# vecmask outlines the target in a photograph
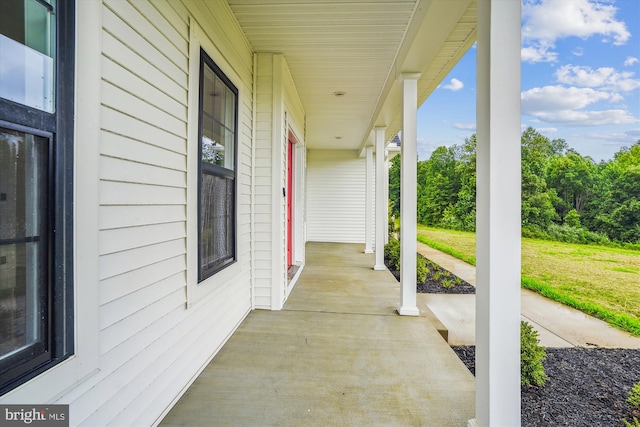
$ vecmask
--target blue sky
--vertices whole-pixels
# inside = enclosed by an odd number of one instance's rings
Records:
[[[523,0],[522,40],[522,86],[521,90],[522,128],[531,126],[550,139],[561,138],[581,154],[597,161],[610,159],[622,146],[630,146],[640,139],[640,0]],[[434,149],[443,145],[462,144],[475,130],[475,102],[476,89],[475,72],[476,50],[474,45],[418,110],[418,152],[420,160],[427,160]]]

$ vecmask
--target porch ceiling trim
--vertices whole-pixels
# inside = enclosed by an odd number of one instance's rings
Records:
[[[386,139],[392,139],[400,128],[401,97],[398,76],[405,71],[422,73],[418,85],[418,106],[426,99],[475,40],[477,6],[475,0],[347,0],[343,1],[321,0],[228,0],[229,5],[246,36],[254,52],[282,53],[286,59],[306,113],[306,142],[309,149],[340,149],[357,150],[364,156],[364,147],[374,143],[373,128],[377,126],[387,126]],[[345,96],[335,96],[339,92],[344,92]]]

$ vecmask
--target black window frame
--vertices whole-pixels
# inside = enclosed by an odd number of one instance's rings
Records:
[[[198,227],[198,279],[199,283],[237,262],[237,192],[238,142],[238,124],[239,102],[238,89],[225,74],[215,63],[202,47],[200,51],[199,84],[198,127],[198,213],[197,217]],[[209,67],[215,74],[235,96],[234,113],[233,158],[233,170],[202,161],[203,121],[203,114],[205,66]],[[232,235],[231,239],[233,247],[230,255],[221,262],[210,266],[203,265],[202,241],[203,179],[204,174],[232,181],[233,192],[230,215],[232,226]]]
[[[47,257],[46,264],[46,301],[41,301],[47,308],[45,348],[36,355],[26,354],[19,358],[7,357],[0,366],[5,365],[0,378],[0,396],[37,376],[70,357],[74,352],[73,235],[73,178],[75,50],[75,1],[58,0],[54,9],[48,2],[36,1],[49,6],[55,18],[56,33],[55,42],[55,111],[51,113],[8,100],[0,97],[0,126],[10,129],[49,138],[48,178],[46,224]]]

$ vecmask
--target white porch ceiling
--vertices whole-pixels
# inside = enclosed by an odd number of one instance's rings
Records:
[[[306,113],[306,145],[312,149],[340,149],[361,150],[366,145],[372,143],[371,131],[374,126],[388,126],[387,138],[391,139],[400,129],[401,98],[399,92],[399,75],[403,72],[421,72],[419,101],[420,105],[475,40],[476,16],[475,0],[227,0],[255,52],[282,53],[286,59]],[[345,92],[346,96],[336,97],[335,92]]]

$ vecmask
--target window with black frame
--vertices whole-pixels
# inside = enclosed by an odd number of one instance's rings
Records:
[[[238,92],[236,88],[205,52],[201,50],[199,137],[199,186],[198,190],[199,200],[199,281],[204,280],[232,263],[236,260],[236,169]]]
[[[72,191],[73,77],[74,3],[60,0],[1,0],[0,5],[0,141],[0,395],[68,357],[73,352],[71,260]]]

